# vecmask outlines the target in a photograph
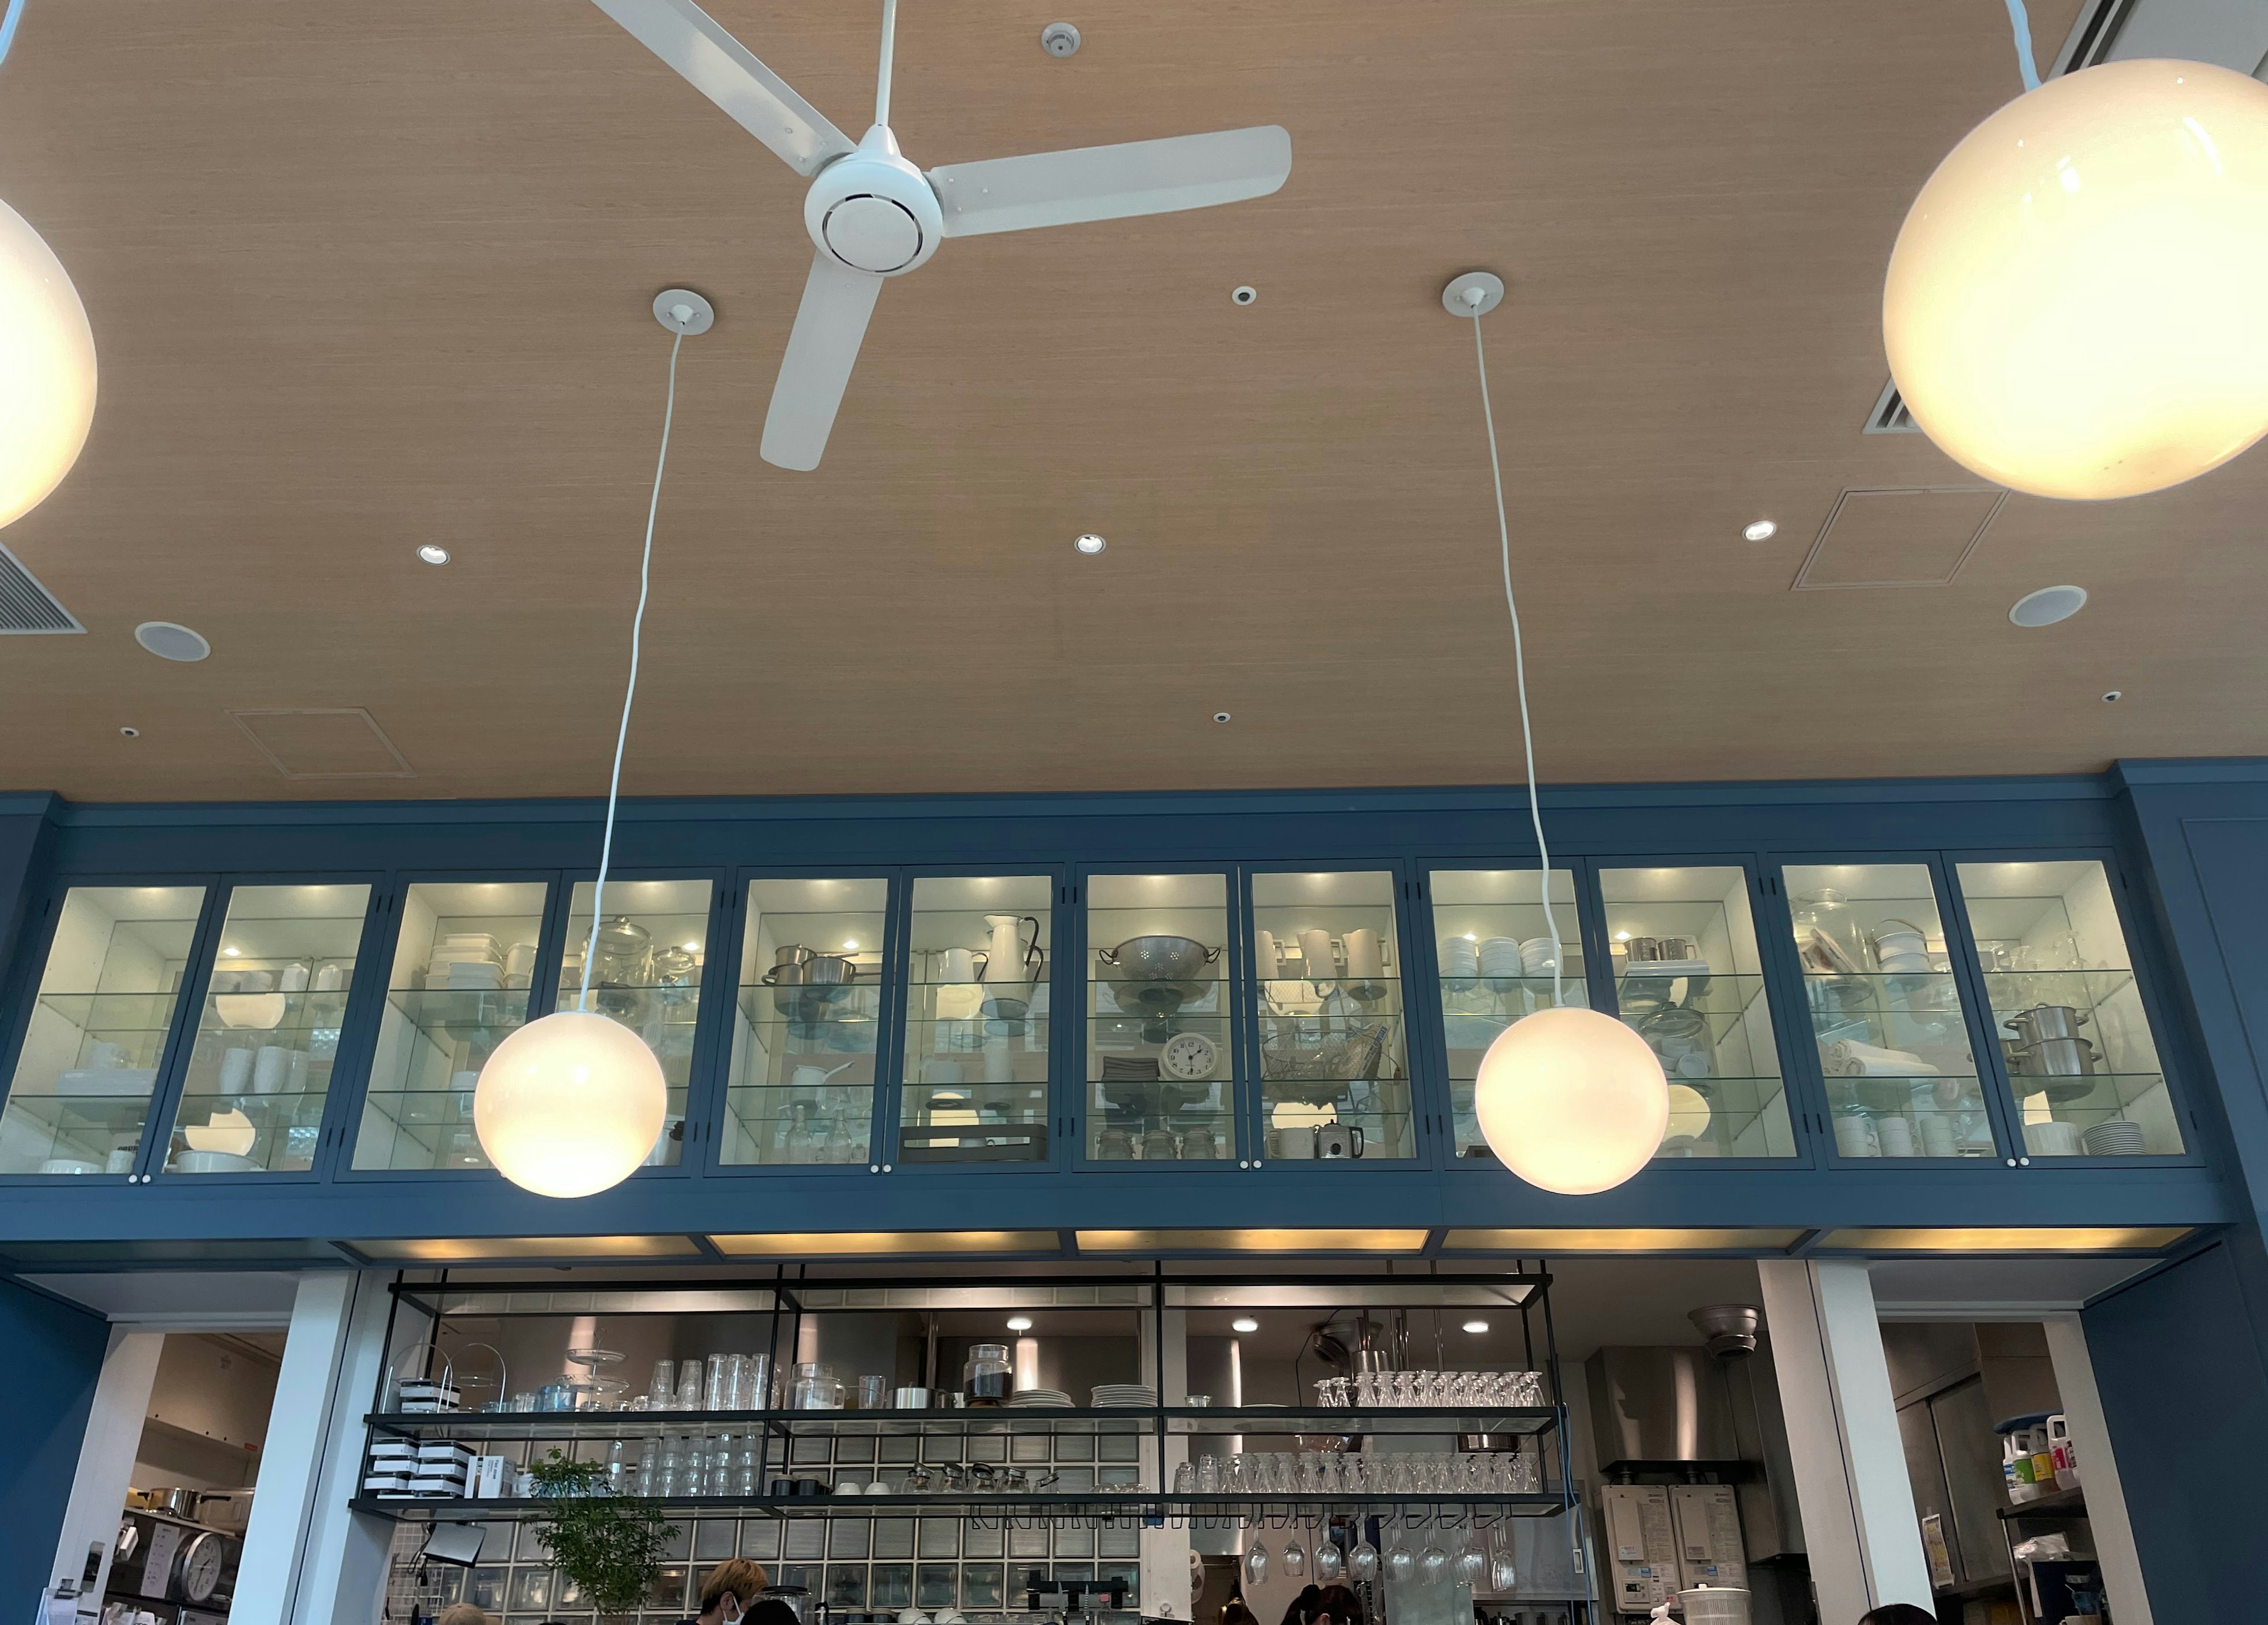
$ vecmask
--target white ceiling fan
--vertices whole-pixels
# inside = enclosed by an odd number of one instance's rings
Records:
[[[813,178],[803,214],[817,249],[768,412],[761,455],[774,465],[805,471],[818,466],[883,279],[918,269],[944,239],[1181,211],[1267,196],[1283,186],[1292,162],[1288,131],[1272,125],[947,166],[924,172],[902,158],[888,123],[896,0],[886,0],[873,126],[855,144],[690,0],[594,0],[600,9],[802,175]]]

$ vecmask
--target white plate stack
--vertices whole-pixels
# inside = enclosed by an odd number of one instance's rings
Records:
[[[409,1484],[411,1494],[423,1498],[464,1498],[475,1454],[469,1447],[450,1440],[426,1440],[417,1444],[415,1474]]]
[[[1071,1407],[1072,1401],[1067,1392],[1051,1388],[1036,1387],[1019,1390],[1009,1401],[1012,1407],[1022,1408],[1042,1407]]]
[[[2100,1156],[2146,1155],[2146,1151],[2145,1133],[2141,1125],[2131,1121],[2115,1120],[2094,1124],[2084,1132],[2080,1139],[2087,1155]]]
[[[1098,1408],[1152,1407],[1157,1405],[1156,1389],[1147,1385],[1133,1384],[1097,1385],[1092,1391],[1094,1407]]]
[[[371,1461],[362,1486],[364,1492],[385,1499],[402,1499],[411,1497],[418,1463],[416,1441],[404,1439],[379,1439],[371,1444]]]
[[[492,991],[504,987],[505,962],[497,939],[488,933],[451,933],[438,938],[429,959],[424,985],[429,991]]]

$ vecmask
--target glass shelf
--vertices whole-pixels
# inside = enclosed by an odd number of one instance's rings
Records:
[[[766,1515],[784,1518],[865,1518],[941,1512],[980,1520],[984,1514],[1109,1518],[1223,1516],[1269,1509],[1469,1510],[1507,1517],[1555,1518],[1567,1510],[1566,1499],[1556,1493],[1382,1495],[1177,1493],[1095,1491],[1072,1496],[939,1492],[885,1495],[815,1495],[799,1496],[666,1496],[655,1503],[668,1511]],[[541,1515],[556,1501],[391,1498],[359,1495],[349,1503],[353,1511],[396,1519],[512,1520]]]
[[[207,894],[202,887],[73,887],[64,893],[26,1030],[0,1118],[0,1173],[67,1175],[129,1172],[136,1163],[158,1073],[180,1000],[187,962]]]
[[[989,1434],[1156,1435],[1259,1435],[1437,1436],[1450,1433],[1533,1436],[1551,1431],[1561,1420],[1558,1407],[1545,1407],[1340,1408],[1138,1407],[1094,1408],[1020,1407],[913,1411],[836,1410],[372,1413],[364,1419],[375,1431],[402,1437],[455,1436],[578,1439],[648,1438],[683,1433],[733,1433],[763,1430],[781,1438],[898,1436],[948,1437]]]
[[[1237,1156],[1236,1114],[1241,1094],[1235,1030],[1228,1011],[1229,882],[1226,874],[1097,875],[1088,880],[1086,955],[1087,1156],[1104,1162],[1170,1161],[1199,1164],[1225,1163]]]

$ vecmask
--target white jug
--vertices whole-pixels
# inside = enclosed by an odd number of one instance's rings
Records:
[[[983,917],[990,934],[983,979],[988,989],[1029,988],[1037,979],[1043,957],[1038,944],[1041,927],[1036,918],[1010,914],[988,914]],[[1024,922],[1033,925],[1033,939],[1028,949],[1022,942],[1020,927]]]

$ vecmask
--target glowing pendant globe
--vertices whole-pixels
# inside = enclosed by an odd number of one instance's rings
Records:
[[[0,203],[0,527],[9,524],[44,499],[71,469],[87,437],[96,401],[96,365],[93,341],[85,309],[62,263],[30,225],[4,203]]]
[[[1616,1020],[1594,1011],[1564,1007],[1544,1009],[1517,1022],[1497,1038],[1481,1060],[1475,1086],[1475,1104],[1481,1133],[1493,1153],[1513,1172],[1531,1185],[1562,1194],[1590,1194],[1621,1185],[1645,1166],[1659,1148],[1670,1120],[1669,1088],[1658,1058],[1642,1038]]]
[[[1917,197],[1897,238],[1885,283],[1882,323],[1891,373],[1914,422],[1948,455],[1984,478],[2034,495],[2091,500],[2132,496],[2180,484],[2234,458],[2268,432],[2268,85],[2198,62],[2138,60],[2095,67],[2053,79],[1985,119],[1945,158]]]
[[[475,1129],[489,1161],[510,1181],[541,1195],[566,1198],[592,1194],[616,1185],[645,1162],[663,1128],[668,1090],[658,1061],[637,1032],[606,1016],[587,1012],[563,1010],[529,1023],[499,1043],[479,1075],[474,1097]]]

